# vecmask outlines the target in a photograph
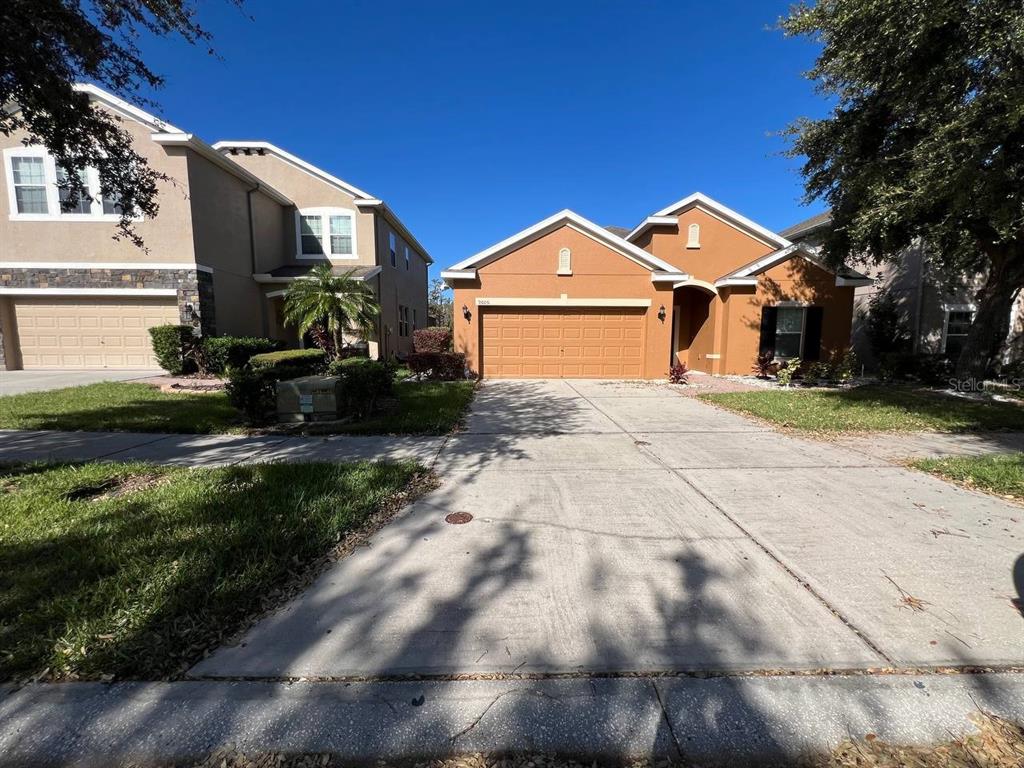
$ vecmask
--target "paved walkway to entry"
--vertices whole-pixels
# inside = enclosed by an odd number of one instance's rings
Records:
[[[149,378],[163,373],[162,371],[151,369],[125,370],[109,369],[69,369],[67,370],[34,370],[0,371],[0,396],[31,392],[43,391],[95,383],[103,381],[128,381]]]
[[[1024,548],[1024,513],[1020,508],[840,446],[791,437],[675,393],[667,386],[619,382],[487,382],[474,402],[466,431],[449,438],[434,463],[444,483],[374,537],[371,545],[336,563],[303,595],[191,670],[195,678],[363,677],[513,673],[586,673],[840,669],[1022,664],[1024,619],[1015,607],[1014,565]],[[468,525],[447,525],[443,518],[456,510],[474,515]]]
[[[0,461],[81,461],[102,459],[108,461],[144,461],[169,465],[201,467],[223,466],[256,462],[283,462],[385,460],[415,460],[428,465],[433,462],[445,438],[439,437],[349,436],[314,437],[161,434],[157,433],[29,431],[0,430]]]

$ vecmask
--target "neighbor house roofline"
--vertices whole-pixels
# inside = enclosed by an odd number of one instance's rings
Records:
[[[537,239],[563,226],[568,226],[652,271],[652,280],[667,279],[662,276],[670,273],[674,280],[683,280],[689,277],[670,264],[641,249],[624,239],[567,208],[454,265],[441,274],[445,280],[471,279],[476,276],[476,268],[501,258],[522,245]]]
[[[179,133],[158,133],[153,136],[153,141],[164,146],[184,146],[194,151],[201,156],[222,169],[260,190],[276,202],[284,206],[293,206],[294,204],[290,199],[260,179],[240,165],[233,162],[197,137],[193,134]]]
[[[267,141],[243,140],[222,140],[213,144],[213,148],[219,152],[235,150],[271,154],[318,179],[347,193],[355,198],[355,203],[359,209],[379,210],[384,217],[409,244],[414,247],[428,265],[433,263],[433,259],[422,245],[411,233],[389,206],[385,202],[279,147]]]
[[[213,148],[218,151],[233,150],[255,150],[273,154],[306,172],[348,193],[358,199],[375,199],[374,196],[354,186],[269,142],[263,141],[229,140],[222,140],[214,143]]]
[[[825,211],[781,230],[780,234],[787,238],[797,238],[811,233],[831,225],[831,211]]]
[[[645,232],[653,227],[678,225],[677,214],[692,208],[697,208],[743,231],[766,244],[781,248],[791,245],[789,240],[744,216],[700,192],[694,192],[647,217],[629,233],[626,239],[632,242]]]
[[[73,87],[76,92],[86,93],[95,100],[102,103],[114,111],[131,118],[142,124],[155,133],[184,133],[179,128],[104,90],[92,84],[86,83],[76,83]]]

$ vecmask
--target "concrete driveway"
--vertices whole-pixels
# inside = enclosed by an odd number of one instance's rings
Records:
[[[44,391],[105,381],[128,381],[162,375],[163,371],[156,369],[135,369],[131,370],[109,369],[70,369],[66,370],[34,370],[0,371],[0,396],[30,392]]]
[[[1024,509],[895,466],[852,449],[785,436],[656,384],[579,381],[486,382],[474,403],[466,431],[448,440],[435,462],[444,485],[422,499],[354,554],[334,564],[302,596],[191,670],[194,677],[323,677],[537,673],[854,669],[972,664],[1009,665],[1024,662],[1024,619],[1012,604],[1014,563],[1024,549]],[[467,525],[446,525],[444,517],[455,510],[475,516]]]

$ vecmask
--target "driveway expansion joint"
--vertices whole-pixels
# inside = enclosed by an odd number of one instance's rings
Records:
[[[669,470],[715,509],[786,573],[806,590],[852,632],[875,654],[893,668],[897,665],[894,659],[884,652],[878,644],[833,605],[805,579],[798,574],[772,550],[700,488],[692,482],[677,469],[669,466],[656,454],[650,450],[638,434],[630,432],[611,416],[569,383],[568,386],[582,399],[595,409],[600,412],[625,434],[633,439],[636,449],[664,468]]]

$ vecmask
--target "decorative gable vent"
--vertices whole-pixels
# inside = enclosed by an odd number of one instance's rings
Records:
[[[693,223],[688,226],[688,238],[686,248],[691,249],[700,249],[700,225],[696,223]]]
[[[569,248],[563,248],[559,250],[558,259],[558,264],[557,275],[572,275],[571,264],[571,252]]]

